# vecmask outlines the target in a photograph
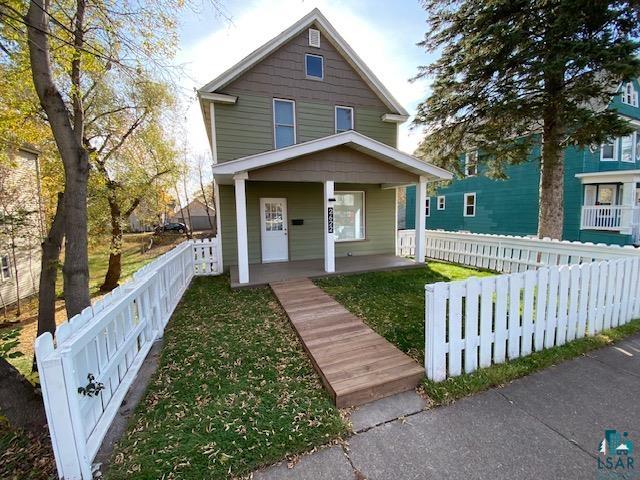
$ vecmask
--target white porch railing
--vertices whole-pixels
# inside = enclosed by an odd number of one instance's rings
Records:
[[[591,205],[589,206],[582,206],[581,215],[581,229],[598,230],[610,231],[631,230],[635,214],[640,208],[632,206],[614,205],[609,206],[605,205]]]
[[[504,273],[521,272],[546,266],[587,263],[615,258],[640,257],[640,249],[632,246],[623,246],[563,241],[513,236],[469,233],[434,230],[426,230],[426,254],[429,258],[493,270]],[[413,255],[413,244],[416,233],[412,230],[400,230],[398,234],[398,255],[407,256]]]
[[[91,465],[130,385],[132,384],[154,341],[162,335],[172,313],[195,275],[215,275],[222,272],[217,238],[205,240],[187,241],[161,256],[134,274],[133,278],[57,328],[54,342],[52,335],[47,332],[36,339],[35,348],[46,413],[59,477],[67,480],[92,479]],[[90,383],[103,386],[91,395],[82,394],[80,389],[89,387]]]

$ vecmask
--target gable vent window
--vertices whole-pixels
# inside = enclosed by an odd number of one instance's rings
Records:
[[[305,69],[306,77],[311,79],[322,80],[324,76],[323,57],[318,55],[306,54],[305,57]]]
[[[320,34],[319,30],[313,29],[309,29],[309,46],[317,48],[320,48]]]
[[[353,108],[349,107],[339,106],[335,106],[335,133],[339,133],[354,129],[353,118]]]

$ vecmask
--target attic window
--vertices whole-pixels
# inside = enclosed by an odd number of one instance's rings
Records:
[[[312,79],[321,80],[324,78],[324,74],[323,57],[318,55],[306,54],[305,57],[305,69],[306,77]]]
[[[638,107],[638,94],[635,90],[632,81],[625,84],[622,96],[622,102],[631,106]]]
[[[309,46],[317,48],[320,48],[320,34],[319,30],[313,29],[309,29]]]

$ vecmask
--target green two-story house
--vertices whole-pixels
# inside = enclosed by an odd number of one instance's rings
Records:
[[[231,285],[250,285],[255,265],[284,262],[303,262],[299,274],[305,276],[304,266],[320,267],[327,273],[336,272],[336,259],[361,256],[396,255],[397,189],[413,184],[424,198],[427,182],[453,178],[448,172],[396,149],[398,125],[409,118],[406,111],[320,12],[316,9],[200,89],[198,94],[212,153],[218,238],[221,242],[224,267],[231,270]],[[424,262],[424,241],[418,241],[416,262]],[[414,214],[418,230],[424,231],[424,217]]]
[[[614,109],[639,131],[594,148],[581,149],[572,147],[565,150],[564,205],[564,223],[563,240],[626,245],[640,245],[640,109],[638,101],[639,84],[637,80],[620,85],[608,108]],[[484,176],[482,161],[478,162],[478,152],[468,152],[461,159],[464,176],[453,180],[446,187],[437,189],[434,195],[428,196],[424,201],[427,228],[484,233],[520,235],[536,235],[538,219],[538,194],[540,175],[538,151],[533,151],[530,161],[520,165],[506,167],[507,180],[494,180]],[[415,188],[409,187],[406,193],[406,212],[415,212]],[[413,215],[407,215],[405,228],[414,229],[415,221]]]

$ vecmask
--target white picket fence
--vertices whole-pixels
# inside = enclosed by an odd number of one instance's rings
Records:
[[[222,272],[218,238],[204,240],[186,241],[153,261],[134,274],[132,280],[124,284],[57,328],[54,342],[52,335],[47,332],[36,339],[35,348],[45,408],[59,477],[67,480],[92,479],[91,465],[129,387],[133,382],[154,341],[163,335],[166,325],[194,275],[215,275]],[[94,383],[103,385],[103,389],[93,396],[80,394],[79,388],[88,386],[90,373],[95,377]]]
[[[587,263],[615,258],[640,257],[640,249],[632,246],[624,246],[563,241],[525,237],[431,230],[426,231],[426,256],[429,258],[507,273],[521,272],[546,266]],[[399,230],[398,235],[398,255],[411,256],[415,254],[415,230]]]
[[[425,314],[425,367],[428,378],[437,381],[519,357],[624,324],[640,316],[640,256],[598,262],[546,267],[528,271],[479,279],[474,277],[463,281],[426,285]]]

